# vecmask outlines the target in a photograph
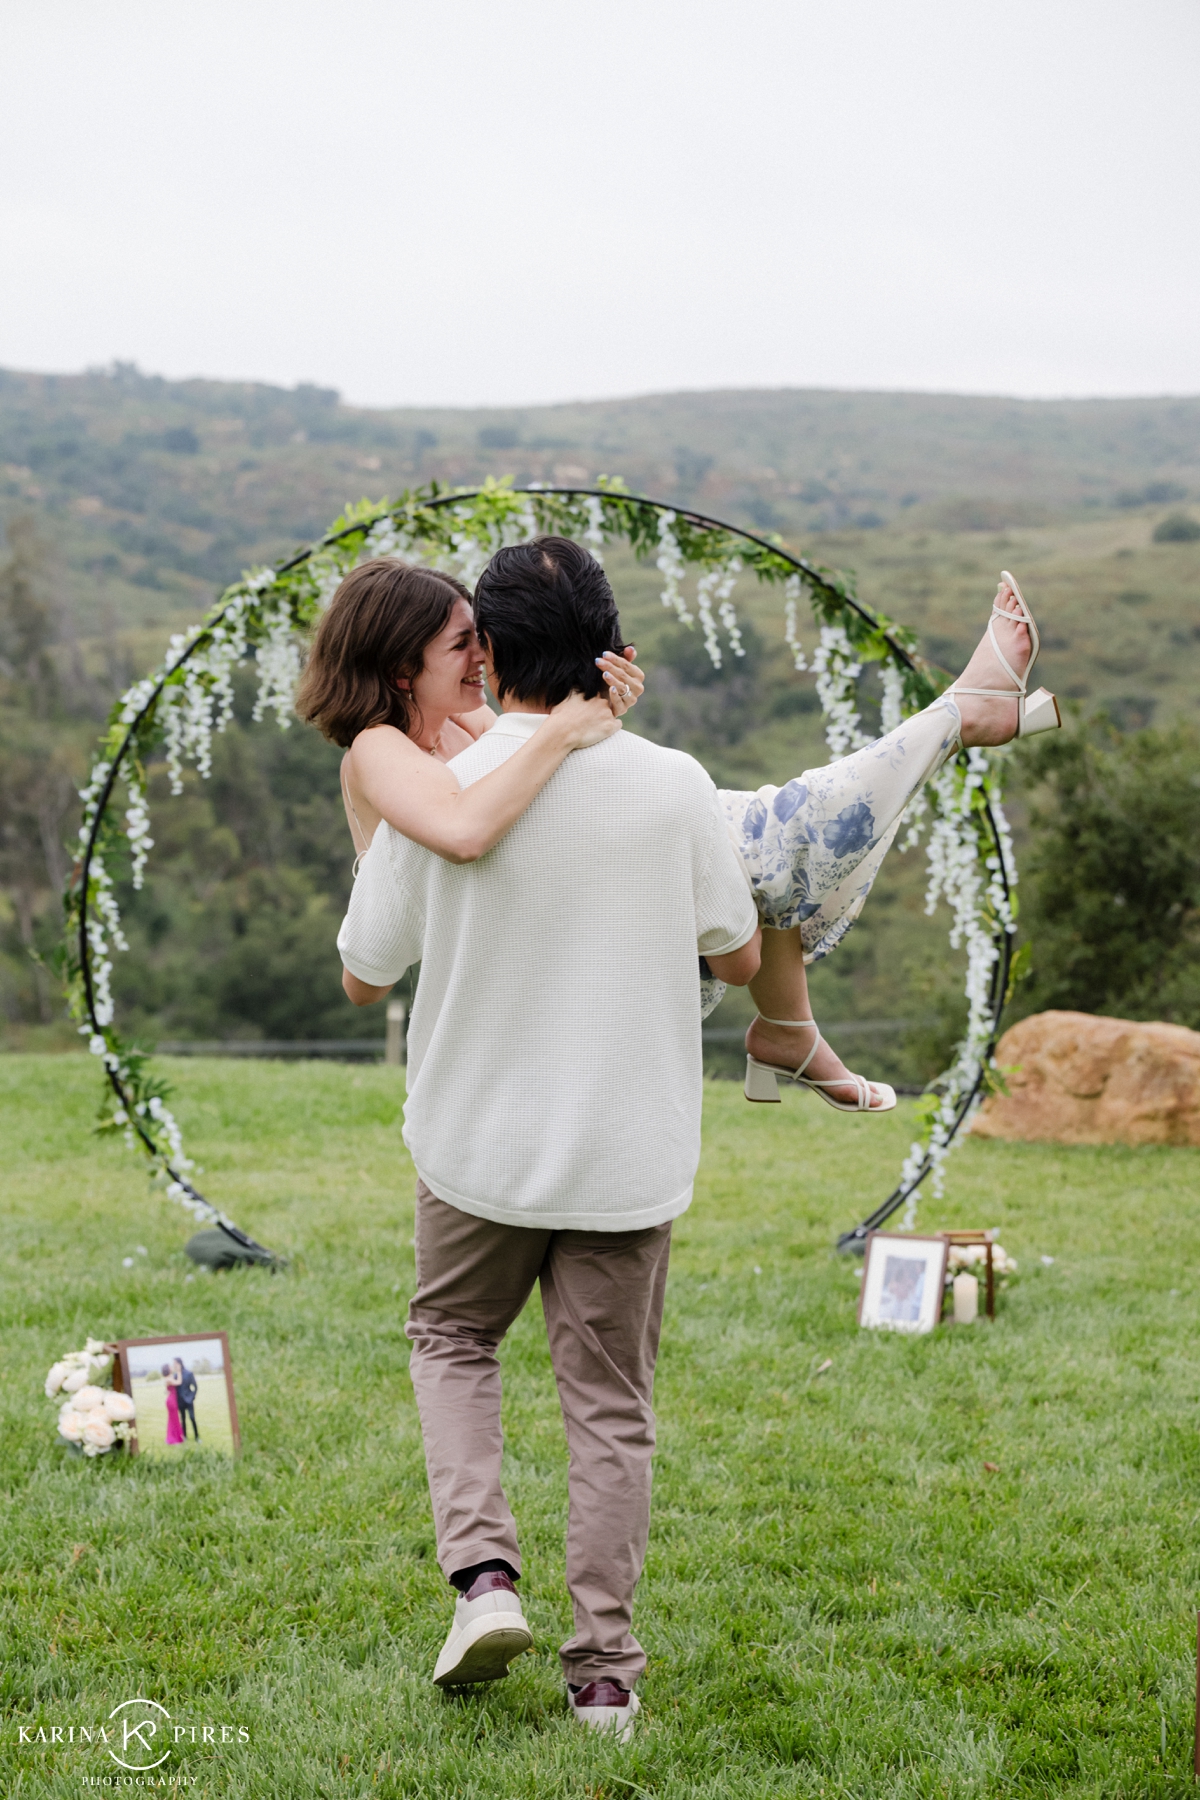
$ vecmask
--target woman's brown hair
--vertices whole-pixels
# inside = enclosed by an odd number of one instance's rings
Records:
[[[380,558],[364,562],[342,581],[318,627],[296,697],[296,711],[332,741],[348,748],[363,729],[386,722],[408,735],[420,712],[411,693],[395,687],[396,677],[414,679],[422,671],[425,648],[445,627],[456,599],[472,600],[469,590],[455,578],[441,572]]]

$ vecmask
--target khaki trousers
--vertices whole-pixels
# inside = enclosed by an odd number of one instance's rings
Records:
[[[566,1680],[579,1685],[606,1677],[631,1685],[645,1668],[645,1655],[631,1632],[632,1603],[647,1545],[655,1422],[651,1402],[669,1253],[670,1224],[629,1232],[556,1231],[491,1223],[446,1204],[418,1181],[415,1236],[417,1284],[406,1329],[413,1346],[410,1367],[422,1428],[441,1568],[446,1575],[497,1558],[521,1570],[515,1524],[501,1484],[502,1437],[499,1344],[538,1281],[569,1450],[569,1512],[565,1568],[576,1633],[560,1650]]]

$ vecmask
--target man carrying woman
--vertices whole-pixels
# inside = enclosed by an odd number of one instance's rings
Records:
[[[747,1097],[773,1099],[766,1083],[795,1078],[842,1111],[878,1112],[896,1103],[890,1088],[850,1074],[822,1041],[808,1009],[805,958],[831,947],[859,908],[908,798],[961,742],[998,742],[1015,733],[1033,648],[1032,623],[1012,583],[996,599],[1009,657],[992,631],[963,677],[995,683],[1007,669],[1018,686],[962,689],[851,759],[754,795],[718,795],[699,763],[622,732],[615,716],[641,692],[603,569],[570,540],[548,538],[498,551],[473,597],[443,574],[377,561],[348,576],[320,627],[297,705],[348,751],[342,783],[361,864],[339,943],[346,991],[356,1004],[372,1004],[417,960],[422,971],[410,1029],[405,1139],[417,1168],[417,1287],[407,1325],[442,1567],[460,1599],[433,1678],[445,1687],[498,1678],[532,1641],[516,1591],[522,1563],[501,1477],[499,1342],[539,1282],[570,1452],[567,1572],[576,1632],[561,1652],[571,1711],[580,1723],[629,1735],[644,1656],[630,1627],[647,1538],[654,1425],[651,1398],[672,1221],[689,1206],[700,1147],[701,1053],[697,957],[705,983],[748,983],[763,1015],[749,1042]],[[481,703],[484,676],[503,709],[498,721]]]

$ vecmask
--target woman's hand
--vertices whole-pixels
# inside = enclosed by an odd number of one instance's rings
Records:
[[[629,645],[623,652],[608,652],[595,660],[608,689],[608,698],[613,715],[618,719],[636,703],[644,691],[645,679],[643,671],[634,664],[635,648]]]
[[[586,700],[580,693],[574,693],[550,710],[549,718],[562,734],[560,741],[570,750],[589,747],[601,742],[621,729],[619,718],[615,717],[606,694]]]

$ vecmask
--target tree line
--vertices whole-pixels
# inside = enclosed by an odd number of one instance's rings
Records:
[[[251,678],[242,674],[233,724],[216,742],[212,776],[206,783],[189,771],[182,797],[171,799],[162,767],[149,772],[155,844],[143,891],[121,895],[131,953],[116,958],[115,989],[125,1027],[148,1044],[172,1038],[349,1038],[363,1035],[364,1021],[345,1004],[332,945],[351,883],[351,852],[341,807],[337,751],[298,722],[288,731],[251,722]],[[1015,1013],[1057,1007],[1200,1026],[1200,737],[1190,724],[1127,732],[1102,714],[1073,717],[1064,732],[1021,751],[1015,766],[1028,824],[1021,850],[1022,935],[1032,942],[1031,976],[1016,998]],[[32,516],[10,520],[0,575],[0,1016],[10,1035],[33,1026],[68,1043],[51,962],[59,934],[60,896],[74,857],[79,797],[95,737],[115,693],[131,676],[115,643],[79,642],[69,611],[55,600],[47,552]],[[750,665],[720,695],[687,665],[691,644],[680,647],[645,723],[671,739],[676,705],[718,739],[741,727],[758,702]],[[760,649],[751,631],[749,665]],[[761,702],[778,711],[778,694]]]

